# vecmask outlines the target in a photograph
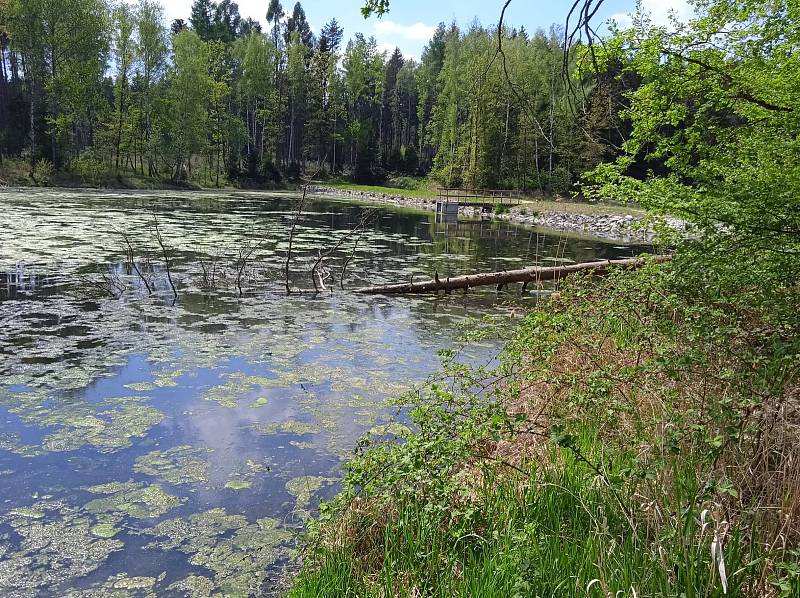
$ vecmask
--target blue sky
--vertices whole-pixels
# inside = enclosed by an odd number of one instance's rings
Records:
[[[381,48],[388,50],[398,46],[405,55],[418,58],[436,25],[442,21],[449,23],[454,20],[461,25],[468,25],[476,18],[484,25],[496,24],[503,2],[499,0],[392,0],[390,12],[381,19],[371,18],[365,21],[360,13],[363,0],[306,0],[301,2],[315,33],[334,16],[345,30],[345,41],[357,32],[375,36]],[[530,31],[540,28],[547,28],[554,23],[562,24],[571,3],[567,0],[514,0],[507,11],[506,22],[512,26],[523,26]],[[675,8],[681,17],[687,14],[686,0],[641,0],[656,22],[665,20],[669,8]],[[635,8],[635,0],[606,0],[597,15],[597,23],[612,17],[624,20],[624,15]],[[268,0],[238,0],[241,14],[264,22]],[[162,0],[169,20],[188,17],[192,0]],[[289,12],[294,5],[294,0],[283,0],[284,8]]]

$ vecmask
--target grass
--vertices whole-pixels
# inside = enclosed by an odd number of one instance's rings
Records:
[[[592,482],[585,470],[574,462],[559,472],[530,472],[530,479],[518,475],[486,481],[480,488],[481,524],[475,533],[462,539],[454,538],[433,521],[423,500],[410,500],[399,505],[391,520],[373,540],[378,545],[365,560],[363,553],[338,550],[327,551],[320,567],[301,576],[289,596],[293,598],[328,596],[405,596],[506,598],[517,596],[603,596],[621,591],[627,596],[633,587],[641,596],[659,593],[667,587],[665,576],[650,560],[650,550],[643,550],[645,539],[631,533],[612,495],[604,488]],[[369,522],[362,522],[366,535],[370,533]],[[595,587],[595,593],[586,593],[587,586]]]
[[[542,213],[562,213],[596,215],[630,215],[636,217],[644,217],[646,212],[638,208],[629,206],[604,203],[596,203],[571,201],[551,199],[526,198],[520,203],[520,208],[529,212]]]
[[[351,542],[323,549],[316,556],[316,566],[306,566],[288,597],[305,598],[352,596],[381,598],[391,596],[445,598],[453,597],[510,598],[536,596],[580,597],[633,596],[684,596],[691,598],[724,596],[717,571],[708,557],[713,532],[698,535],[699,511],[686,512],[683,525],[671,528],[669,539],[653,537],[644,526],[632,528],[613,491],[583,464],[562,453],[563,462],[559,468],[538,466],[485,478],[479,486],[469,488],[480,511],[473,532],[455,538],[431,511],[423,496],[395,503],[387,521],[385,512],[354,509],[346,514]],[[751,554],[741,552],[741,539],[733,533],[725,548],[726,564],[731,571],[748,572]],[[727,596],[741,596],[740,577],[728,579]]]
[[[122,170],[118,176],[112,167],[101,162],[84,162],[93,166],[90,172],[83,173],[72,170],[54,170],[50,167],[46,172],[30,177],[30,165],[26,160],[9,158],[5,158],[0,166],[0,186],[21,187],[93,188],[140,190],[180,189],[186,190],[216,189],[210,176],[197,178],[177,184],[163,178],[143,175],[138,171]],[[227,181],[222,180],[220,189],[234,189]],[[38,163],[47,163],[45,160]]]
[[[368,193],[383,194],[415,198],[434,199],[439,196],[437,190],[429,186],[423,180],[416,188],[409,188],[406,186],[380,185],[362,185],[339,180],[321,181],[322,185],[338,189],[350,191],[358,191]]]

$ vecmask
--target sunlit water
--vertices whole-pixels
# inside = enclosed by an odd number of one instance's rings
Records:
[[[521,296],[518,285],[498,295],[494,289],[440,297],[367,297],[347,291],[361,285],[553,263],[632,255],[640,250],[548,235],[506,224],[479,222],[439,225],[427,213],[381,210],[358,244],[341,291],[338,280],[343,260],[352,252],[355,236],[323,264],[336,280],[326,282],[327,292],[286,295],[282,271],[293,212],[291,194],[192,193],[0,192],[0,592],[1,596],[161,596],[258,595],[270,593],[290,561],[292,537],[322,498],[332,497],[344,461],[363,433],[384,434],[395,410],[387,403],[438,369],[437,351],[451,345],[469,318],[507,314],[511,306],[535,300],[536,288]],[[316,255],[355,225],[365,207],[316,199],[307,209],[295,233],[292,287],[313,289],[309,271]],[[174,301],[154,229],[155,210],[179,298]],[[154,291],[151,295],[131,264],[121,233],[129,236],[135,264]],[[237,258],[254,250],[243,269]],[[235,281],[241,269],[241,294]]]

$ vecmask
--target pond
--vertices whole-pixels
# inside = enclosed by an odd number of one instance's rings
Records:
[[[361,285],[553,263],[632,256],[643,249],[550,234],[501,223],[476,221],[440,226],[429,213],[383,209],[313,198],[296,224],[290,286],[306,291],[286,296],[283,270],[296,199],[291,193],[193,193],[24,190],[0,192],[0,574],[1,596],[243,596],[269,594],[291,562],[293,539],[320,500],[334,495],[344,462],[362,434],[386,434],[395,410],[389,403],[438,369],[437,351],[451,346],[470,318],[506,315],[517,304],[536,301],[538,288],[522,294],[518,285],[499,294],[493,289],[435,297],[367,297],[348,290]],[[360,222],[367,212],[368,224],[321,263],[326,291],[315,295],[309,273],[316,258]],[[344,283],[338,281],[345,260],[348,264]]]

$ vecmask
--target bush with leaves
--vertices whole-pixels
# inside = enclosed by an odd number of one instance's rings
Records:
[[[584,190],[591,197],[633,201],[654,213],[678,216],[696,224],[707,240],[706,250],[724,260],[741,259],[743,269],[769,270],[789,281],[800,275],[800,139],[800,66],[795,51],[800,39],[800,8],[788,0],[733,2],[726,0],[698,0],[694,3],[697,16],[688,23],[656,28],[641,14],[635,20],[636,25],[607,41],[595,56],[601,64],[621,64],[619,79],[634,78],[642,83],[628,94],[622,117],[630,121],[632,132],[624,147],[625,153],[615,162],[599,166],[588,179],[592,184]],[[664,166],[643,179],[633,177],[631,167],[639,163]]]
[[[94,186],[98,186],[108,179],[111,173],[109,166],[101,159],[96,156],[91,152],[84,152],[79,156],[72,159],[69,164],[69,170],[81,178],[84,183]]]
[[[32,170],[32,178],[35,183],[40,186],[48,186],[54,171],[53,163],[48,160],[43,158],[36,161]]]

